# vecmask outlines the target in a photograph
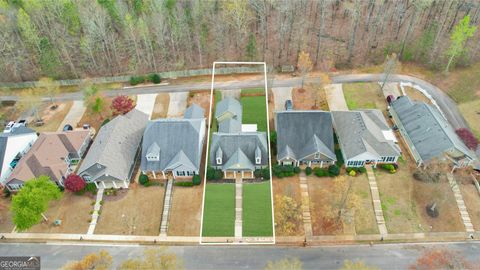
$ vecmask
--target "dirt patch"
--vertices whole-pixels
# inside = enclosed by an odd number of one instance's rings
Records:
[[[125,197],[119,200],[113,201],[105,201],[101,209],[101,213],[95,230],[95,234],[110,234],[133,235],[158,235],[160,231],[160,225],[163,208],[164,188],[160,186],[145,187],[138,185],[131,185]]]
[[[327,103],[325,91],[321,85],[307,84],[302,88],[294,88],[292,92],[292,96],[293,108],[296,110],[328,110],[328,105]]]
[[[85,124],[89,124],[97,133],[102,124],[106,119],[110,119],[111,121],[112,115],[112,114],[110,106],[112,102],[113,98],[111,97],[104,97],[104,109],[99,113],[93,112],[91,108],[87,107],[87,108],[81,119],[78,123],[78,127],[80,127],[84,125]]]
[[[171,236],[198,236],[200,233],[201,213],[203,194],[203,184],[198,186],[190,187],[183,187],[173,186],[173,197],[167,234]]]
[[[87,232],[89,224],[89,220],[91,217],[90,212],[93,208],[92,203],[94,199],[87,195],[76,195],[70,192],[64,192],[62,199],[50,203],[49,208],[45,215],[50,220],[46,221],[43,221],[29,229],[28,232],[35,233],[75,233],[82,234]],[[57,226],[53,224],[55,220],[61,220],[61,225]]]
[[[65,117],[68,113],[74,102],[70,101],[69,102],[59,103],[57,102],[58,107],[54,110],[51,108],[52,104],[50,103],[46,103],[42,105],[39,111],[39,117],[43,120],[44,124],[43,126],[37,127],[32,123],[29,125],[32,127],[38,132],[44,132],[48,131],[52,132],[58,130],[60,125],[63,121]]]
[[[187,101],[187,106],[192,106],[190,105],[194,104],[198,105],[203,108],[206,114],[207,115],[204,116],[208,118],[208,114],[207,114],[210,109],[210,103],[211,99],[210,90],[207,90],[203,91],[195,91],[190,92]]]
[[[431,104],[431,100],[428,98],[418,90],[417,90],[414,88],[408,86],[404,86],[404,90],[406,95],[412,99],[415,100],[427,103],[427,104]]]
[[[299,178],[297,175],[293,177],[283,178],[281,179],[273,178],[272,182],[273,188],[273,196],[277,199],[277,196],[287,196],[295,200],[298,205],[302,205],[302,201]],[[291,234],[283,235],[276,231],[276,236],[300,236],[304,235],[304,229],[303,222],[299,222],[294,230]],[[277,216],[279,210],[275,204],[274,207],[275,216]],[[275,198],[274,203],[276,203],[276,199]],[[278,227],[278,224],[275,225]]]
[[[331,178],[326,177],[322,178],[308,177],[308,188],[310,200],[310,205],[311,217],[312,223],[313,235],[328,235],[341,234],[343,233],[343,229],[341,224],[336,224],[328,219],[326,215],[322,209],[322,205],[330,203],[328,199],[325,195],[333,191],[333,183]]]
[[[157,97],[156,98],[155,103],[152,114],[151,119],[166,118],[168,110],[169,102],[170,98],[168,93],[158,93]]]
[[[11,197],[6,198],[2,196],[0,198],[0,232],[6,233],[10,233],[13,230],[14,226],[11,215],[10,211],[11,201]]]

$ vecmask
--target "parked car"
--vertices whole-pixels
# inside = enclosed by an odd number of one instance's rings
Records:
[[[389,104],[394,101],[395,101],[396,98],[392,95],[388,95],[386,99],[388,103]]]
[[[5,127],[5,128],[3,132],[6,133],[10,133],[15,124],[15,122],[14,121],[10,121]]]
[[[63,127],[63,131],[72,131],[73,129],[73,128],[70,124],[67,124]]]
[[[285,103],[285,110],[286,110],[288,111],[293,109],[293,105],[292,100],[286,100]]]

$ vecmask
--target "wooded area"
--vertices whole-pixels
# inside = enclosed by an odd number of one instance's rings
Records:
[[[441,70],[449,61],[448,52],[451,42],[450,37],[455,25],[468,14],[472,25],[478,25],[480,20],[480,0],[301,0],[233,0],[229,1],[211,0],[42,0],[0,0],[0,81],[9,82],[33,80],[45,75],[56,79],[67,79],[97,76],[110,76],[195,68],[210,67],[213,61],[261,60],[277,67],[286,64],[296,65],[298,55],[302,50],[310,54],[314,67],[328,70],[383,62],[386,54],[396,52],[402,61],[416,61]],[[466,41],[466,49],[453,60],[453,65],[467,65],[480,59],[480,35],[478,30],[474,36]]]

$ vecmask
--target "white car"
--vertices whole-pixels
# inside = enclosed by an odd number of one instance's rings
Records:
[[[14,121],[10,121],[6,126],[3,132],[6,133],[10,133],[15,124],[15,122]]]

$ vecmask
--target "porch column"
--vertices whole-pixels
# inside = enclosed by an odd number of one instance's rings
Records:
[[[104,182],[102,180],[101,184],[102,183],[103,188],[106,188],[106,186]]]
[[[163,179],[167,178],[165,176],[165,172],[163,170],[162,173]]]
[[[241,177],[244,178],[244,171],[241,171]]]
[[[226,177],[226,171],[223,171],[224,177],[225,179]]]
[[[95,182],[93,182],[98,190],[99,187],[98,185],[97,182],[94,181]]]
[[[377,162],[379,161],[375,160],[374,165],[373,167],[376,168],[377,166]]]
[[[124,183],[124,187],[127,188],[128,188],[128,185],[126,180],[124,180],[123,183]]]
[[[323,159],[320,164],[320,167],[323,168]]]
[[[152,169],[152,173],[155,180],[157,178],[155,173]]]
[[[308,161],[308,167],[311,167],[312,162],[310,161]]]
[[[251,171],[251,178],[255,178],[254,171]]]
[[[235,179],[236,177],[236,171],[233,171],[234,177]]]
[[[116,181],[112,181],[112,183],[115,189],[116,187],[117,189]]]

